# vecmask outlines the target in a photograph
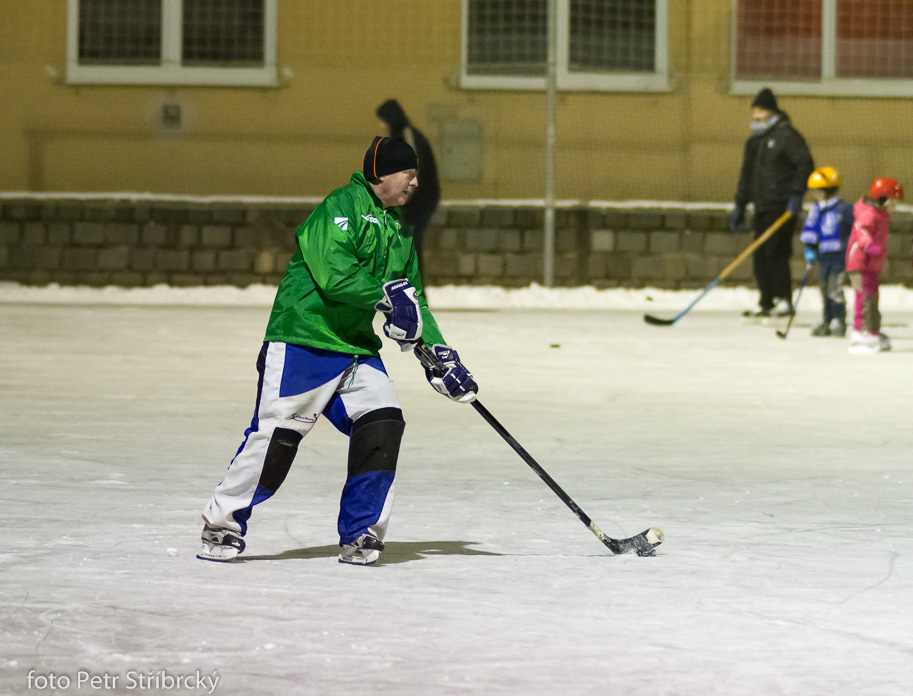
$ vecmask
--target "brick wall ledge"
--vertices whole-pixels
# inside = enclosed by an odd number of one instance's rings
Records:
[[[147,287],[162,284],[177,286],[277,284],[296,246],[294,228],[309,216],[321,199],[306,197],[212,196],[175,196],[127,192],[95,193],[1,192],[0,197],[0,279],[30,285],[69,285]],[[560,286],[625,287],[702,288],[712,280],[750,243],[751,237],[728,232],[729,204],[720,202],[612,201],[562,200],[555,214],[555,282]],[[542,199],[489,200],[445,201],[436,212],[425,236],[423,277],[427,285],[491,285],[520,288],[544,280],[544,212]],[[883,283],[913,285],[913,269],[910,262],[913,233],[913,206],[906,206],[893,215]],[[726,279],[726,285],[745,286],[752,284],[751,262],[745,262]],[[796,278],[805,270],[797,234],[793,264]]]

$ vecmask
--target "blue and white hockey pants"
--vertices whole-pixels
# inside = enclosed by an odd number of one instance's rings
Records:
[[[338,522],[340,544],[348,543],[367,532],[384,539],[394,499],[394,479],[401,438],[405,424],[392,381],[388,376],[380,358],[351,355],[277,342],[263,344],[257,363],[259,379],[255,413],[241,446],[203,512],[204,521],[213,526],[231,529],[244,535],[253,506],[270,498],[286,478],[300,442],[323,413],[337,429],[350,437],[347,479],[342,493]]]

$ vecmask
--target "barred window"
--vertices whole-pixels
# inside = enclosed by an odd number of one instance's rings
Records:
[[[468,22],[468,71],[472,74],[497,75],[544,75],[546,70],[547,44],[547,0],[470,0]]]
[[[744,0],[739,3],[737,19],[737,47],[736,70],[739,77],[770,79],[794,78],[799,79],[817,79],[821,73],[821,45],[822,23],[821,0]]]
[[[262,65],[263,60],[264,16],[264,5],[262,0],[184,0],[183,19],[182,62],[186,65]]]
[[[668,0],[557,0],[558,86],[562,89],[605,89],[662,90],[668,88],[666,75],[668,8]],[[469,87],[518,88],[542,88],[547,68],[548,0],[464,0],[464,34],[463,85]]]
[[[68,55],[67,80],[74,83],[107,83],[144,84],[148,83],[266,85],[276,84],[275,51],[276,19],[276,0],[68,0]]]
[[[733,0],[734,18],[733,85],[735,92],[749,93],[763,83],[786,93],[869,95],[909,95],[913,83],[913,0]]]
[[[79,37],[78,52],[80,64],[108,64],[125,65],[158,64],[161,60],[162,11],[161,0],[81,0],[79,7]]]
[[[913,78],[913,2],[893,2],[889,0],[837,0],[836,74],[841,77],[890,78]]]
[[[569,39],[570,59],[569,66],[571,70],[583,71],[590,70],[615,71],[653,72],[655,68],[656,10],[654,0],[615,0],[599,2],[591,0],[572,0],[570,7],[570,35]]]

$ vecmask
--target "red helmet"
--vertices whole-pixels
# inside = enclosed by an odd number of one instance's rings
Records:
[[[870,199],[888,198],[902,201],[904,198],[903,189],[896,180],[886,177],[879,177],[870,185],[869,194]]]

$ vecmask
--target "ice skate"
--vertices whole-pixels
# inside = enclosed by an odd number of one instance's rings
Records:
[[[854,332],[849,349],[850,354],[873,354],[881,351],[879,334],[867,332]]]
[[[879,351],[883,352],[891,350],[891,343],[889,337],[883,333],[877,333]]]
[[[246,545],[241,536],[232,530],[214,527],[206,523],[201,536],[201,548],[197,555],[198,559],[220,562],[226,562],[231,561],[244,551]]]
[[[376,537],[370,534],[363,534],[349,544],[340,544],[341,548],[339,556],[339,562],[360,565],[371,565],[377,562],[381,553],[384,549],[384,543]]]
[[[823,322],[819,324],[812,328],[811,333],[812,336],[828,336],[832,335],[831,329],[828,324]]]
[[[780,299],[775,305],[771,312],[774,317],[781,318],[787,318],[794,315],[795,312],[791,302],[785,299]]]
[[[844,320],[837,318],[833,318],[828,327],[831,336],[842,337],[846,336],[846,324]]]
[[[742,314],[744,324],[759,324],[771,316],[771,310],[760,307],[753,309],[745,310]]]

